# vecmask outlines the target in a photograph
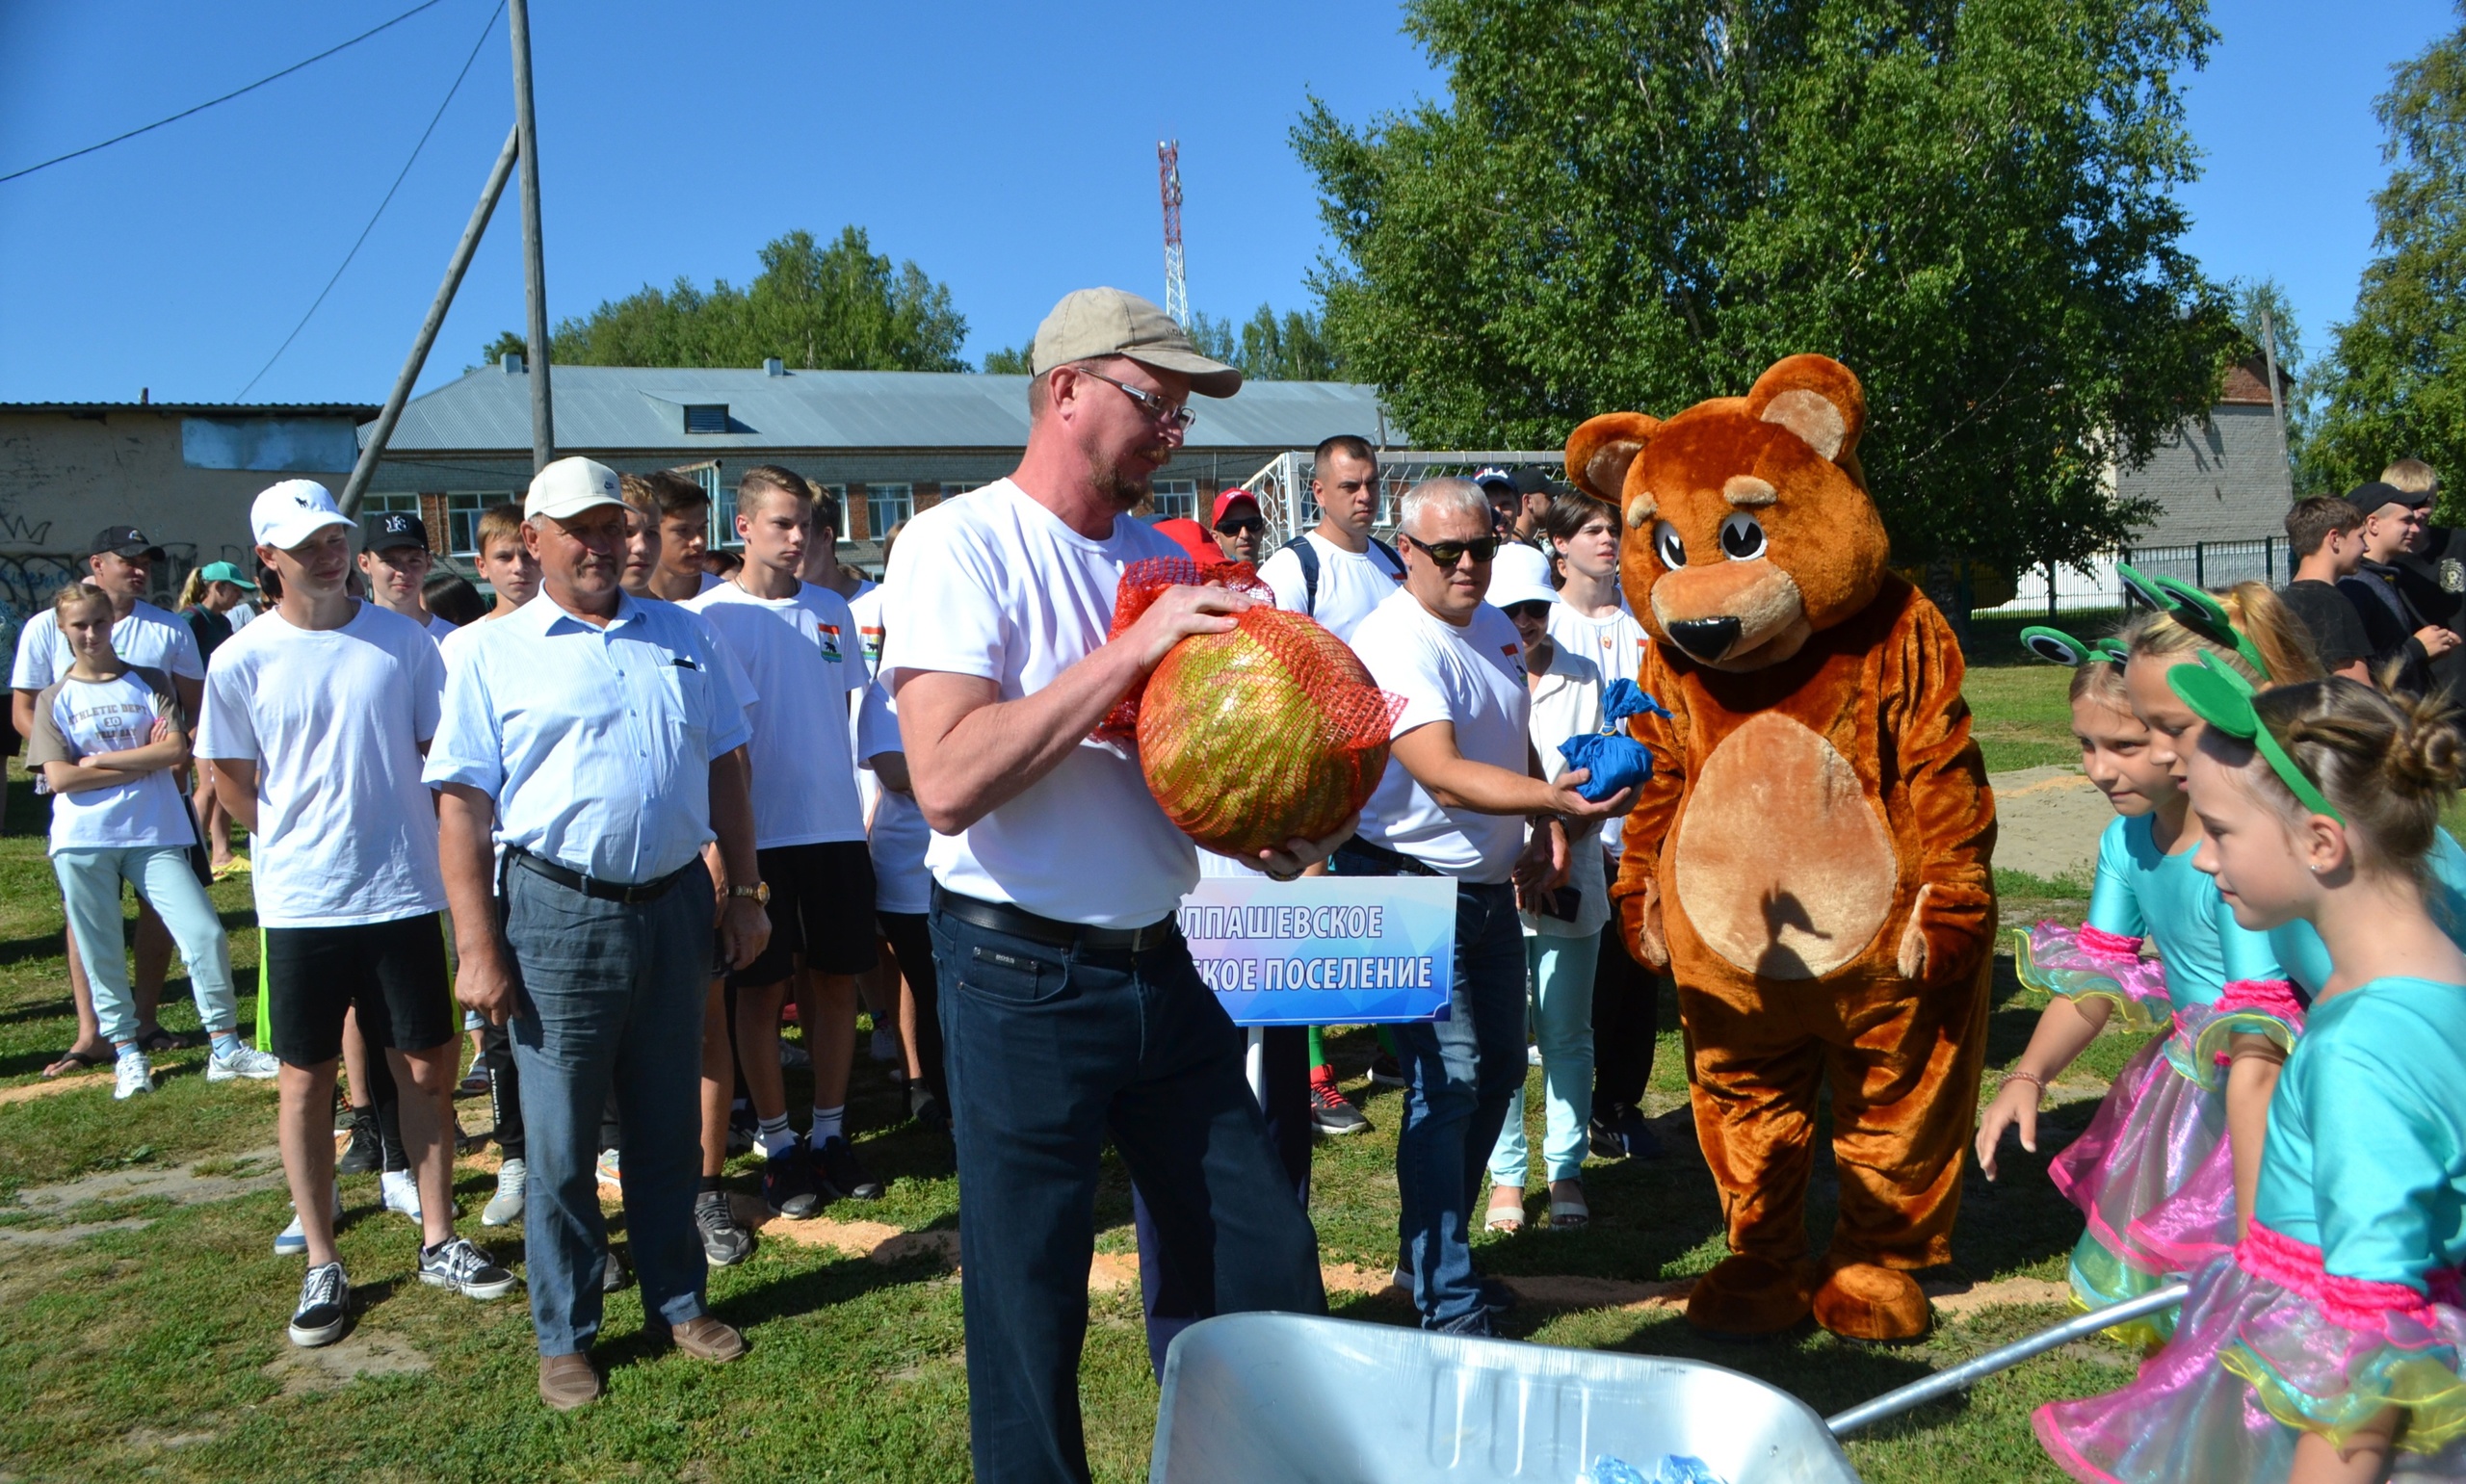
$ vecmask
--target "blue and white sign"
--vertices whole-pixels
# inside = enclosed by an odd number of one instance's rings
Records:
[[[1447,1017],[1457,895],[1453,880],[1428,877],[1310,877],[1285,884],[1246,876],[1202,878],[1180,909],[1180,924],[1197,969],[1236,1023],[1245,1026],[1352,1025],[1433,1021]]]

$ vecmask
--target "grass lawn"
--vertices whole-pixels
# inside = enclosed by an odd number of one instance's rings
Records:
[[[273,1096],[267,1083],[206,1084],[195,1051],[160,1057],[161,1090],[125,1106],[110,1100],[108,1080],[57,1095],[0,1103],[0,1481],[146,1477],[219,1480],[952,1480],[967,1475],[961,1311],[957,1278],[930,1257],[883,1264],[768,1237],[749,1263],[712,1276],[715,1310],[748,1332],[752,1354],[723,1370],[644,1351],[637,1292],[614,1295],[601,1346],[610,1394],[586,1413],[559,1418],[537,1404],[528,1311],[519,1297],[481,1306],[413,1282],[414,1233],[377,1208],[374,1177],[347,1178],[343,1247],[362,1306],[354,1338],[392,1369],[343,1383],[301,1364],[281,1332],[302,1268],[269,1250],[288,1205],[278,1187],[181,1206],[162,1197],[37,1211],[17,1201],[26,1190],[114,1171],[170,1169],[202,1159],[201,1174],[246,1173],[236,1157],[273,1144]],[[1666,999],[1653,1102],[1670,1155],[1654,1164],[1592,1163],[1590,1228],[1481,1238],[1481,1260],[1494,1273],[1656,1280],[1702,1272],[1721,1253],[1718,1199],[1692,1142],[1676,1016]],[[1508,1333],[1541,1342],[1700,1357],[1771,1380],[1829,1412],[2059,1318],[2051,1303],[1973,1310],[1913,1347],[1866,1348],[1812,1332],[1744,1345],[1703,1340],[1666,1307],[1548,1310],[1529,1303],[1508,1318]],[[2038,1402],[2108,1389],[2128,1378],[2131,1356],[2095,1342],[2044,1358],[1851,1443],[1850,1453],[1871,1481],[2055,1479],[2031,1438],[2026,1417]],[[0,854],[0,1100],[28,1085],[73,1032],[57,898],[38,838],[39,805],[13,772]],[[2086,1125],[2097,1083],[2069,1080],[2034,1157],[2008,1149],[1998,1184],[1969,1177],[1949,1279],[2059,1279],[2081,1220],[2045,1181],[2045,1158]],[[1082,1392],[1097,1478],[1143,1480],[1155,1411],[1135,1288],[1093,1294]],[[1396,1093],[1380,1088],[1364,1101],[1377,1132],[1321,1145],[1313,1211],[1326,1262],[1381,1268],[1394,1253]],[[889,1196],[870,1208],[830,1211],[920,1232],[953,1227],[958,1199],[947,1148],[899,1118],[899,1094],[869,1063],[859,1067],[850,1124]],[[1984,668],[1971,675],[1983,724],[2004,724],[2007,701],[2025,716],[1996,748],[2036,745],[2038,693]],[[2044,1003],[2012,981],[2001,959],[1988,1063],[2008,1065]],[[2007,923],[2081,910],[2079,883],[2003,875]],[[254,937],[245,882],[217,888],[243,981],[253,978]],[[1131,1250],[1127,1183],[1112,1166],[1097,1208],[1101,1250]],[[518,1258],[518,1239],[476,1227],[489,1177],[465,1165],[457,1189],[468,1232]],[[1381,1323],[1410,1322],[1400,1294],[1336,1295],[1338,1315]],[[1376,1043],[1359,1029],[1334,1036],[1332,1052],[1353,1089]],[[1820,1245],[1837,1186],[1827,1157],[1819,1162],[1810,1220]],[[2082,1071],[2110,1077],[2138,1042],[2114,1035],[2094,1046]],[[174,1030],[197,1027],[176,966],[163,1021]],[[1538,1073],[1526,1102],[1539,1142]],[[808,1091],[791,1072],[792,1106]]]

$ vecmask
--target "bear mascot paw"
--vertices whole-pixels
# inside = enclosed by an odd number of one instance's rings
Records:
[[[1625,826],[1615,916],[1628,952],[1674,978],[1690,1049],[1691,1098],[1700,1142],[1721,1193],[1731,1255],[1696,1285],[1688,1315],[1705,1330],[1771,1334],[1806,1317],[1852,1339],[1901,1341],[1925,1333],[1928,1308],[1909,1271],[1946,1263],[1982,1064],[1991,965],[1993,803],[1961,693],[1963,663],[1951,627],[1928,599],[1890,570],[1884,530],[1855,453],[1868,414],[1857,378],[1828,357],[1798,354],[1771,366],[1744,397],[1710,400],[1666,419],[1609,413],[1579,426],[1566,448],[1569,478],[1622,511],[1621,586],[1651,638],[1637,682],[1668,710],[1628,723],[1657,762]],[[1822,1100],[1827,1097],[1840,1211],[1828,1251],[1809,1253],[1804,1211]]]

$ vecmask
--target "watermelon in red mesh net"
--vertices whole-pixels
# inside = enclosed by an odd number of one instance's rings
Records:
[[[1147,679],[1108,719],[1098,735],[1136,736],[1143,776],[1169,819],[1203,846],[1248,860],[1292,839],[1322,840],[1365,804],[1384,770],[1392,726],[1404,701],[1377,689],[1351,649],[1313,619],[1262,605],[1244,612],[1229,634],[1190,636],[1178,641]],[[1199,567],[1192,561],[1150,560],[1125,569],[1112,631],[1120,634],[1168,586],[1203,582],[1265,595],[1247,563]]]

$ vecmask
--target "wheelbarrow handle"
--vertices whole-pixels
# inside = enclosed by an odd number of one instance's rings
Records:
[[[1890,1392],[1826,1419],[1825,1425],[1837,1438],[1913,1409],[1939,1396],[1963,1390],[1980,1380],[2052,1349],[2116,1325],[2180,1305],[2190,1290],[2190,1283],[2180,1280],[2145,1294],[2073,1318],[2043,1331]]]

